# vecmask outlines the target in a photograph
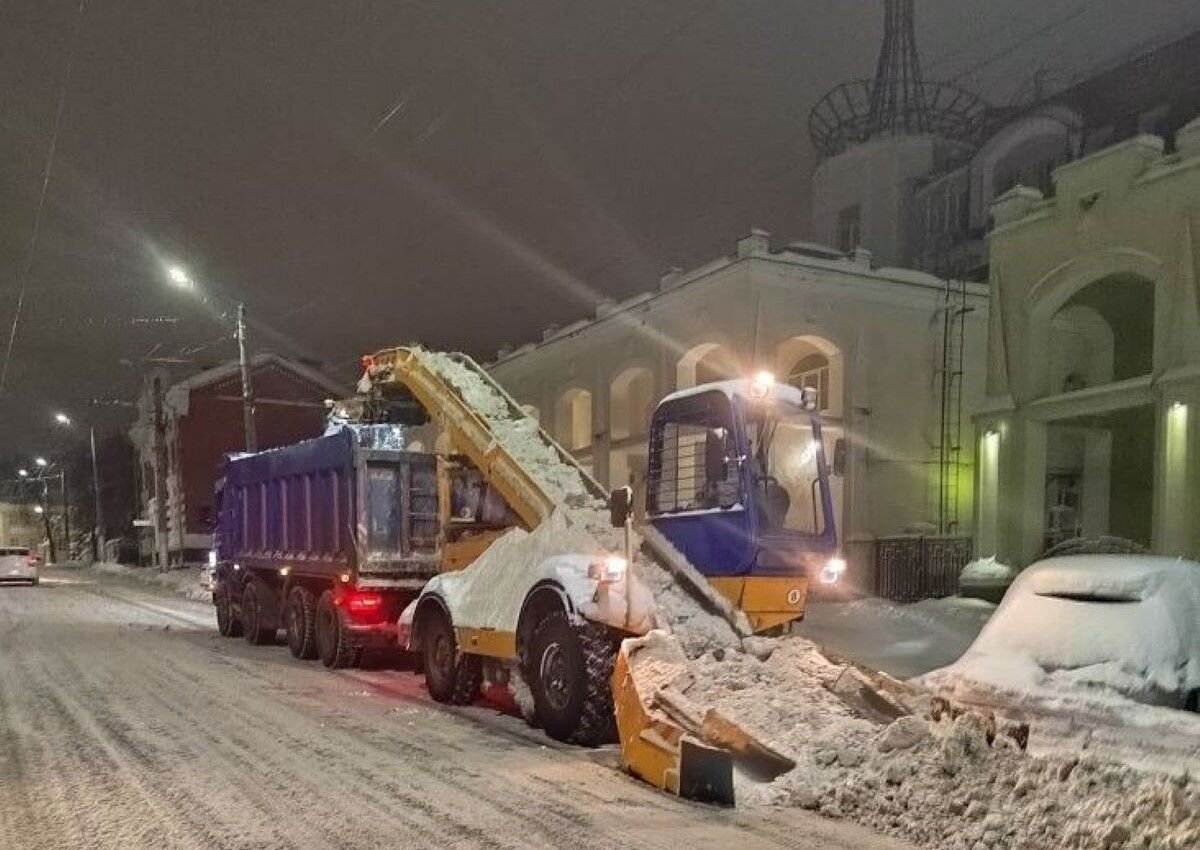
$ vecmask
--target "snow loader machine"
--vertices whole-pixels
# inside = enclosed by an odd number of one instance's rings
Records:
[[[620,739],[625,764],[633,773],[662,788],[690,797],[732,802],[732,766],[735,761],[760,775],[783,772],[792,765],[729,719],[689,706],[662,707],[638,682],[634,640],[659,626],[653,596],[637,575],[644,558],[659,566],[702,608],[725,619],[740,636],[783,628],[803,615],[809,580],[837,581],[842,572],[820,424],[811,392],[775,384],[768,376],[705,385],[669,395],[652,415],[645,516],[635,529],[632,489],[606,490],[470,357],[408,346],[367,355],[357,397],[341,404],[341,416],[364,423],[394,423],[439,438],[438,469],[441,569],[402,615],[398,627],[401,645],[421,654],[429,692],[438,702],[471,702],[483,683],[511,686],[526,716],[556,739],[588,746]],[[659,647],[674,639],[656,631]]]

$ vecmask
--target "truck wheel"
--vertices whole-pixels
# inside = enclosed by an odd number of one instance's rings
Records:
[[[452,625],[446,616],[438,610],[427,616],[422,631],[422,659],[427,690],[435,701],[455,705],[467,705],[473,702],[480,688],[482,679],[482,665],[479,656],[460,653]]]
[[[274,642],[278,629],[263,626],[263,617],[261,592],[256,581],[249,581],[243,591],[242,614],[242,624],[247,642],[253,645],[265,645]]]
[[[242,633],[242,625],[240,620],[233,615],[232,609],[227,589],[219,584],[213,595],[219,634],[225,637],[239,637]]]
[[[616,740],[615,718],[611,685],[616,653],[615,642],[605,628],[591,623],[578,628],[571,625],[564,611],[554,611],[537,626],[532,638],[527,679],[533,692],[536,722],[554,739],[586,746],[596,746]]]
[[[312,659],[317,657],[317,649],[315,635],[315,600],[313,594],[308,588],[298,586],[293,588],[289,594],[286,612],[286,630],[289,649],[294,657],[300,659]]]
[[[1193,689],[1188,695],[1185,702],[1185,710],[1193,712],[1200,713],[1200,689]]]
[[[317,654],[324,666],[333,669],[339,669],[355,666],[361,655],[359,647],[346,627],[344,614],[334,602],[332,591],[326,590],[322,594],[316,606],[315,627],[315,635]]]

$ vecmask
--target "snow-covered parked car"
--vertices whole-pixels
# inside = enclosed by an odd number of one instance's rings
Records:
[[[1043,560],[1032,565],[1018,575],[995,614],[959,662],[926,675],[923,680],[937,689],[951,689],[963,681],[1062,705],[1091,698],[1122,697],[1144,704],[1200,710],[1200,563],[1180,558],[1134,555],[1076,555]]]

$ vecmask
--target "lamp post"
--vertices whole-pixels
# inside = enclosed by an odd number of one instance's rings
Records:
[[[94,556],[96,560],[103,560],[105,545],[102,498],[99,475],[95,431],[94,426],[89,426],[89,436],[94,498],[94,521],[93,538]],[[55,422],[65,427],[72,427],[74,423],[68,415],[62,412],[57,412],[54,416]]]
[[[244,441],[247,453],[257,451],[256,427],[254,417],[253,396],[247,354],[247,333],[245,304],[237,300],[236,304],[236,337],[238,345],[243,415]],[[197,290],[196,283],[181,266],[171,266],[167,271],[170,281],[181,289]]]

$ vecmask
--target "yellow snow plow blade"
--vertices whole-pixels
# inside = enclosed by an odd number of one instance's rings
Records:
[[[685,798],[734,805],[733,770],[735,766],[759,781],[769,781],[795,767],[795,762],[769,747],[744,729],[712,708],[698,706],[683,695],[678,686],[687,680],[687,660],[674,637],[656,630],[643,637],[624,640],[617,657],[613,681],[614,702],[623,766],[636,776],[657,787]]]

